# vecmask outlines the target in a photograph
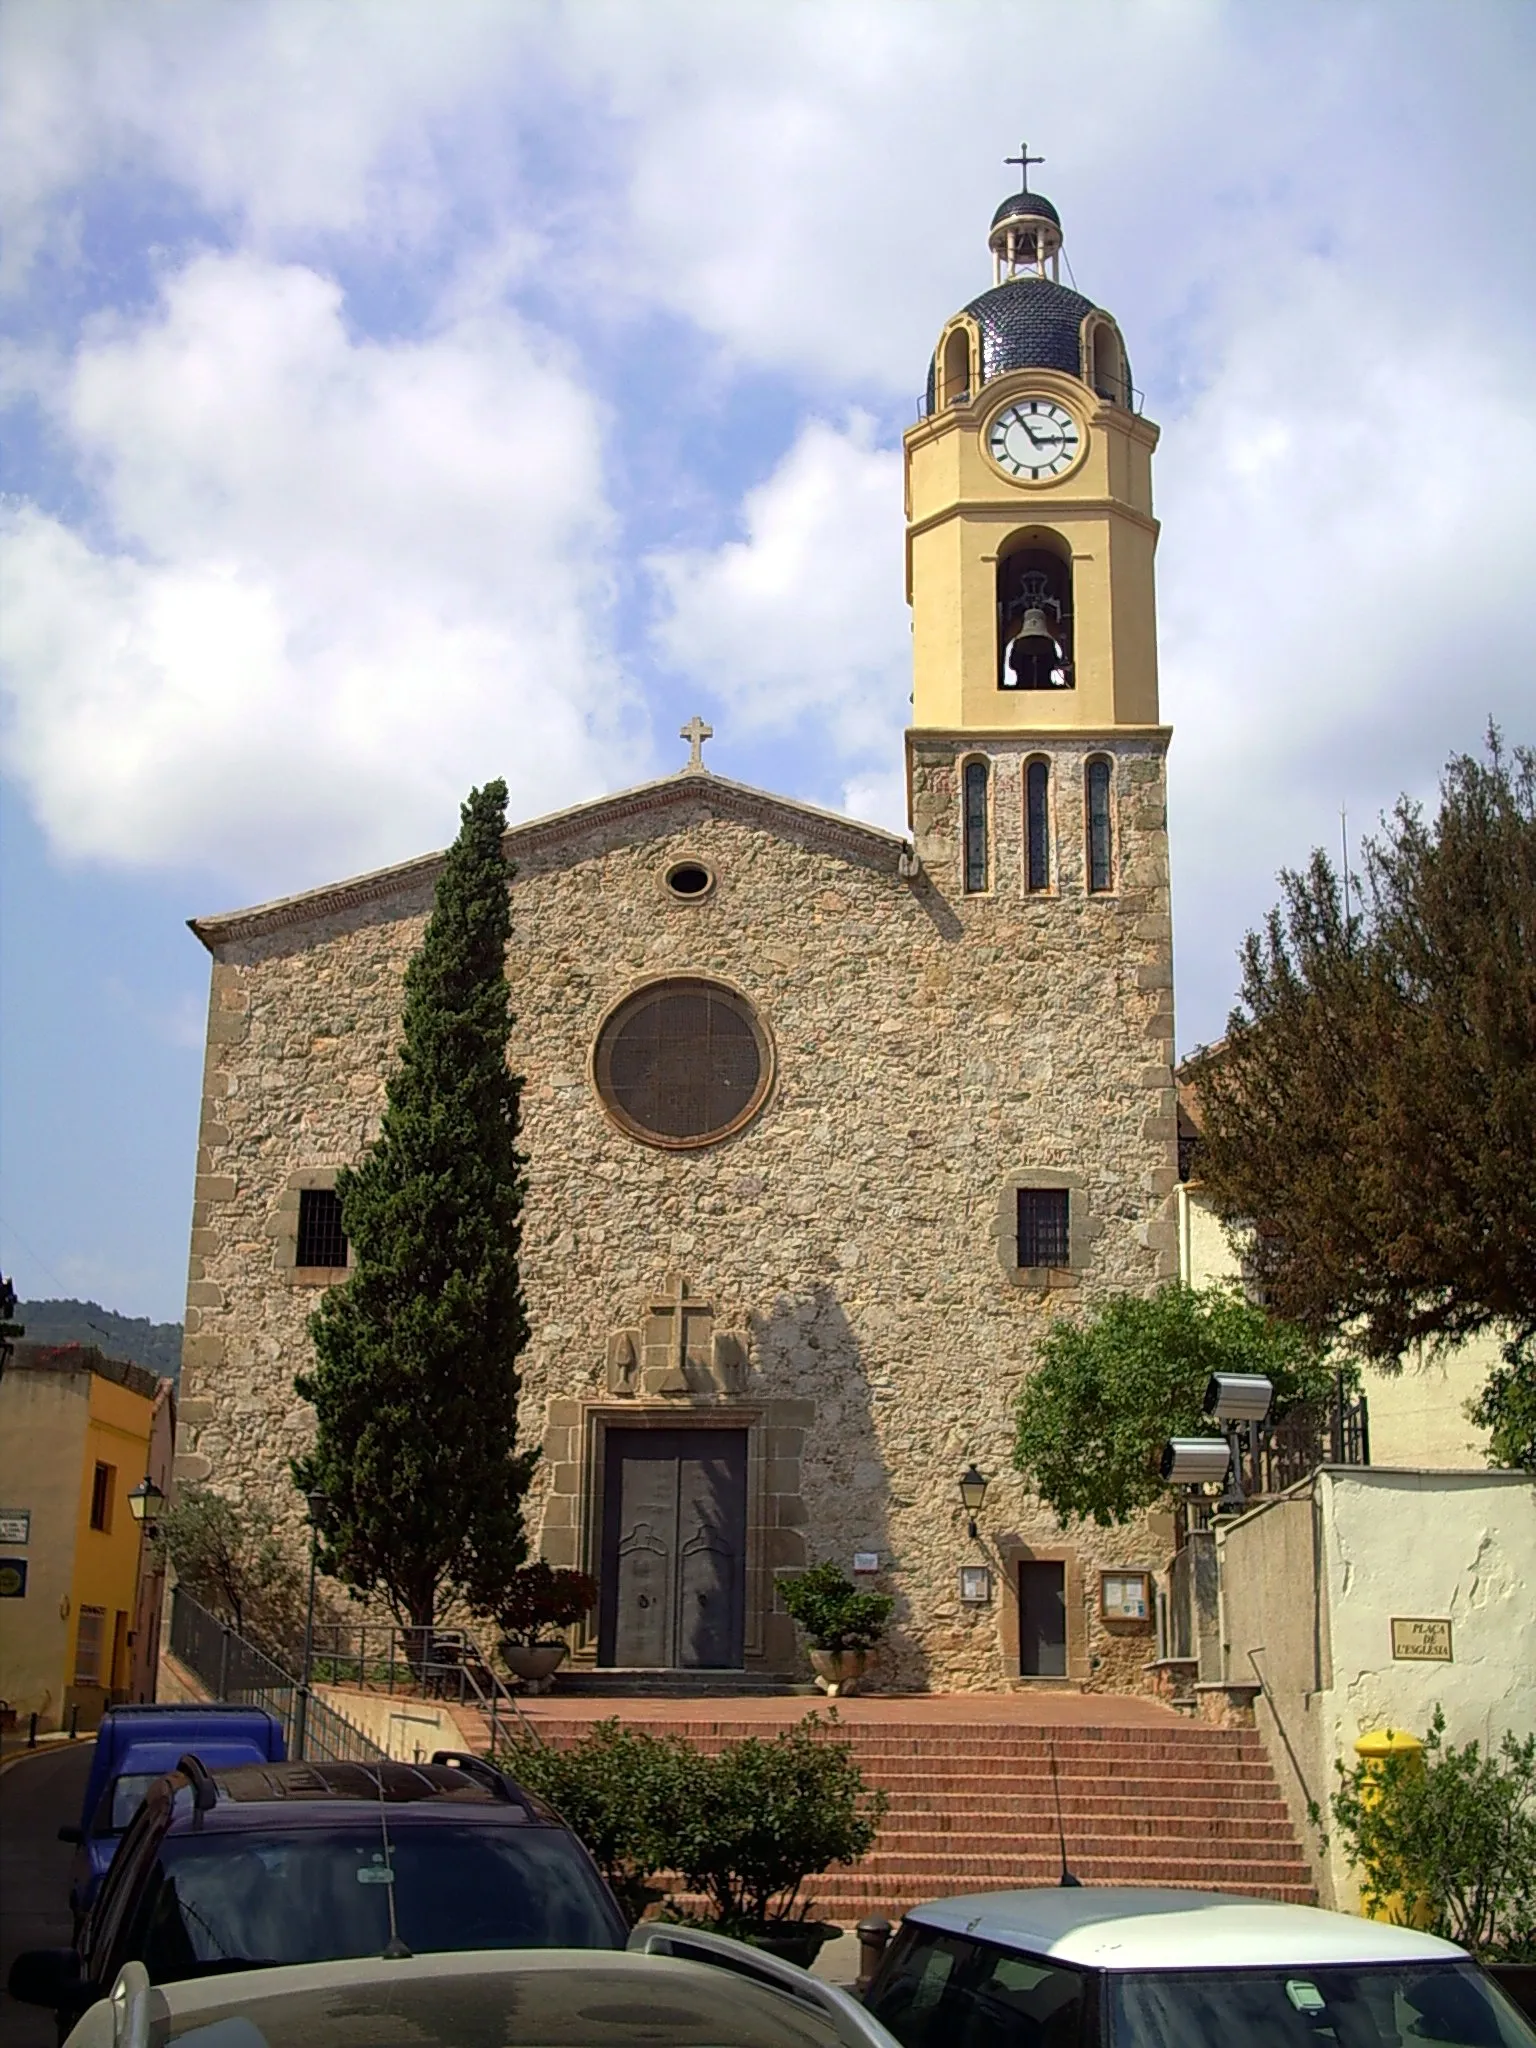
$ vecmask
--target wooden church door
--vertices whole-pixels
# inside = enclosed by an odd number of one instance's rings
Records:
[[[600,1583],[599,1662],[621,1668],[740,1669],[744,1655],[747,1443],[745,1430],[609,1430],[606,1443],[603,1538]]]

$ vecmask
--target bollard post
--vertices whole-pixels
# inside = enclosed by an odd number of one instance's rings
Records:
[[[68,1738],[72,1741],[77,1740],[79,1711],[79,1705],[78,1701],[71,1705],[68,1727]]]
[[[1382,1797],[1386,1766],[1389,1758],[1403,1758],[1402,1768],[1410,1774],[1423,1771],[1423,1744],[1419,1738],[1406,1731],[1389,1728],[1362,1733],[1353,1746],[1365,1767],[1365,1778],[1360,1794],[1362,1804],[1370,1808],[1378,1804]],[[1395,1925],[1422,1923],[1428,1915],[1422,1906],[1411,1921],[1407,1915],[1400,1894],[1378,1894],[1371,1905],[1360,1905],[1364,1917]]]
[[[868,1990],[876,1974],[892,1934],[892,1923],[883,1916],[874,1915],[860,1921],[855,1930],[859,1945],[859,1968],[855,1986],[855,1994],[861,1996]]]
[[[35,1749],[37,1745],[38,1721],[38,1715],[34,1710],[29,1717],[28,1741],[27,1745],[29,1749]]]

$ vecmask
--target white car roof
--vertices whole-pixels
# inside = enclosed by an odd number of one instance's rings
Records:
[[[1167,1888],[1087,1887],[1037,1888],[962,1895],[927,1902],[907,1913],[907,1920],[1081,1966],[1112,1970],[1154,1970],[1383,1964],[1464,1959],[1465,1952],[1452,1943],[1419,1931],[1319,1909],[1218,1893]]]

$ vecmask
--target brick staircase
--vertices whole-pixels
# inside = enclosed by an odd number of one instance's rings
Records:
[[[891,1801],[876,1847],[858,1866],[830,1871],[806,1884],[818,1914],[847,1926],[874,1912],[893,1919],[923,1899],[964,1891],[1056,1883],[1060,1870],[1050,1758],[1054,1749],[1069,1866],[1084,1884],[1157,1884],[1209,1888],[1298,1903],[1316,1903],[1310,1876],[1257,1733],[1170,1720],[1158,1726],[1018,1726],[996,1721],[844,1723],[838,1732],[850,1742],[868,1781],[887,1790]],[[654,1719],[632,1709],[625,1724],[683,1736],[707,1751],[750,1735],[772,1736],[774,1728],[759,1721]],[[579,1740],[593,1723],[540,1717],[539,1731],[552,1742]]]

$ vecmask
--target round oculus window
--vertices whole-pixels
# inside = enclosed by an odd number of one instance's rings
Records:
[[[709,870],[698,862],[686,861],[675,865],[668,870],[665,877],[666,886],[673,895],[684,900],[695,899],[708,893],[712,886],[713,878]]]
[[[624,1000],[600,1027],[594,1062],[596,1086],[610,1114],[628,1134],[663,1148],[680,1149],[719,1141],[744,1125],[760,1106],[771,1079],[771,1052],[765,1031],[747,1000],[719,984],[699,979],[676,979],[650,985]]]

